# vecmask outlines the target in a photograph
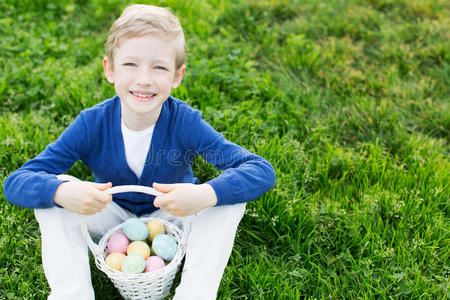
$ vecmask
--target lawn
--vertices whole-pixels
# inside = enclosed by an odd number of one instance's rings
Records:
[[[444,0],[377,0],[231,1],[179,0],[175,1],[141,1],[171,7],[183,24],[188,45],[187,72],[182,84],[173,94],[203,112],[204,118],[227,138],[268,159],[277,171],[276,186],[258,199],[248,203],[218,295],[218,299],[367,299],[384,298],[417,299],[450,299],[450,224],[449,220],[450,170],[449,154],[450,120],[450,4]],[[61,1],[0,0],[0,182],[57,138],[80,111],[114,95],[114,90],[104,77],[101,63],[109,27],[128,3],[124,1]],[[40,261],[40,233],[32,211],[10,205],[0,193],[0,299],[45,299],[49,291]],[[92,267],[97,299],[120,299],[119,294],[104,274]],[[199,158],[194,163],[194,173],[204,182],[219,173]],[[94,179],[86,167],[78,162],[68,173],[86,180]]]

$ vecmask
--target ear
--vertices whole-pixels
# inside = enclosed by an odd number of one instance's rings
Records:
[[[186,67],[184,64],[183,65],[176,70],[176,71],[172,85],[172,89],[173,89],[177,88],[180,84],[185,73]]]
[[[109,62],[107,57],[106,56],[103,58],[103,62],[104,72],[105,76],[109,83],[114,84],[114,72],[112,66],[112,62]]]

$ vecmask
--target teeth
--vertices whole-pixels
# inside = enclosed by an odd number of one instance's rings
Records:
[[[135,92],[132,92],[133,94],[137,96],[143,98],[147,98],[152,97],[156,94],[143,94]]]

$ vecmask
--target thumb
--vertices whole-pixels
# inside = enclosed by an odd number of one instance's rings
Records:
[[[90,185],[100,191],[104,191],[112,187],[112,183],[111,182],[105,183],[101,183],[89,182]]]
[[[160,192],[165,193],[171,192],[172,191],[179,187],[179,184],[163,184],[154,182],[153,184],[153,188]]]

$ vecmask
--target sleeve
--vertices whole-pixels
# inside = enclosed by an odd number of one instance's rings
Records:
[[[5,180],[3,188],[4,194],[8,202],[26,208],[48,208],[56,205],[53,201],[54,194],[61,183],[66,182],[56,178],[56,175],[63,173],[70,169],[74,163],[80,159],[85,153],[89,143],[87,133],[87,127],[81,115],[79,115],[74,121],[60,136],[56,141],[48,145],[39,155],[25,163],[23,166],[14,172]]]
[[[183,136],[189,136],[191,149],[204,158],[208,163],[212,164],[218,169],[223,171],[219,176],[207,182],[212,186],[216,193],[218,199],[217,206],[246,202],[256,199],[274,186],[276,177],[274,169],[270,163],[265,159],[248,151],[242,147],[225,139],[223,135],[214,130],[207,122],[203,120],[199,111],[195,110],[189,123],[190,133]]]

